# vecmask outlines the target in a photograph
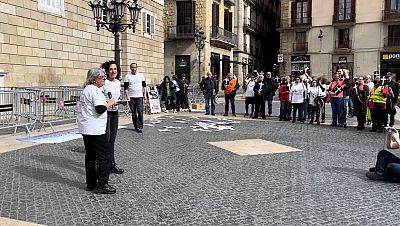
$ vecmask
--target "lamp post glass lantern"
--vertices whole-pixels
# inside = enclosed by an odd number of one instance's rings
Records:
[[[203,32],[202,28],[196,28],[195,35],[195,44],[198,51],[198,68],[199,72],[198,77],[199,83],[201,80],[201,67],[200,69],[201,63],[201,51],[204,47],[205,45],[205,41],[206,37],[204,31]]]
[[[132,0],[132,4],[129,4],[129,0],[112,0],[108,1],[104,0],[96,0],[94,1],[89,1],[89,5],[93,12],[94,18],[96,22],[97,31],[99,31],[101,27],[113,33],[115,40],[114,59],[118,66],[120,66],[120,53],[121,51],[119,43],[120,32],[125,32],[128,28],[135,32],[135,27],[138,20],[139,12],[141,11],[142,7],[137,4],[137,0]],[[124,23],[125,10],[128,8],[130,15],[130,23]],[[105,18],[104,20],[103,13],[105,13]]]

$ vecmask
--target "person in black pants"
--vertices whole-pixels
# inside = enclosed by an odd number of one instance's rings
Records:
[[[271,116],[272,114],[272,106],[273,98],[277,89],[278,89],[278,85],[274,79],[272,77],[271,72],[267,72],[266,75],[266,77],[264,79],[264,83],[266,87],[266,89],[264,95],[265,96],[264,98],[267,103],[268,111],[268,116]]]
[[[93,68],[88,71],[86,81],[84,85],[84,89],[77,104],[77,119],[79,132],[82,134],[86,152],[85,157],[85,162],[87,191],[94,191],[95,193],[110,194],[116,193],[116,189],[112,186],[108,184],[111,164],[111,149],[110,144],[105,133],[107,121],[107,109],[116,104],[115,98],[110,98],[107,102],[102,89],[105,83],[105,73],[99,68]]]
[[[235,111],[235,99],[236,93],[240,86],[239,85],[237,81],[233,76],[231,73],[228,73],[226,78],[223,82],[221,87],[225,94],[225,114],[222,116],[228,116],[229,107],[229,103],[231,103],[231,108],[233,117],[234,116],[236,116]]]
[[[111,108],[107,109],[107,120],[106,135],[109,141],[111,149],[111,173],[121,174],[125,171],[123,169],[118,167],[115,161],[115,146],[114,144],[116,139],[118,128],[118,121],[119,117],[118,110],[118,106],[114,106]],[[115,62],[116,61],[107,61],[101,65],[101,68],[104,69],[107,75],[107,79],[104,86],[103,85],[104,94],[107,99],[113,98],[117,100],[120,98],[121,90],[121,83],[119,80],[119,68]]]
[[[265,84],[263,80],[264,79],[262,75],[259,75],[257,78],[257,83],[256,81],[253,91],[254,89],[255,107],[255,112],[253,118],[254,119],[258,118],[258,116],[261,110],[261,115],[263,119],[266,119],[265,112],[265,103],[264,94],[266,90]]]
[[[361,130],[365,129],[366,118],[367,104],[368,99],[369,95],[369,89],[368,85],[364,84],[364,79],[361,75],[355,83],[353,89],[351,92],[352,97],[354,106],[354,113],[356,114],[357,120],[358,125],[354,128]]]
[[[395,120],[395,116],[397,112],[396,113],[396,108],[395,108],[398,102],[399,88],[399,83],[395,82],[395,75],[394,75],[390,72],[388,72],[386,76],[387,79],[386,84],[392,90],[393,94],[388,97],[386,102],[387,108],[386,110],[388,115],[389,115],[389,125],[391,127],[393,127]],[[388,123],[386,119],[385,125],[387,125]]]

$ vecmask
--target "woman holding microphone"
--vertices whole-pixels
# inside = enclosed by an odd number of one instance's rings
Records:
[[[85,163],[87,191],[94,191],[95,193],[108,194],[112,194],[116,193],[116,189],[108,184],[110,168],[111,147],[106,135],[107,114],[106,110],[116,104],[115,98],[112,98],[107,102],[102,90],[102,86],[104,86],[106,78],[104,71],[99,68],[93,68],[88,71],[86,81],[78,103],[78,118],[77,116],[79,132],[82,134],[86,152],[85,157]],[[96,168],[96,160],[97,162],[97,171]]]
[[[107,75],[107,79],[104,86],[103,85],[104,94],[107,100],[113,98],[117,101],[120,97],[121,91],[121,83],[119,79],[119,66],[113,61],[107,61],[101,65],[101,68],[104,69]],[[111,147],[111,173],[121,174],[125,171],[118,167],[115,161],[115,154],[114,156],[115,148],[115,142],[117,134],[118,126],[118,117],[119,119],[118,110],[118,106],[114,106],[107,109],[107,120],[106,135]]]

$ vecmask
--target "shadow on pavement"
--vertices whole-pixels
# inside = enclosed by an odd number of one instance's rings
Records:
[[[40,162],[44,164],[51,164],[55,166],[61,167],[75,172],[79,174],[85,175],[85,170],[81,169],[84,168],[84,162],[77,162],[70,159],[58,156],[36,155],[38,156],[32,156],[31,158]]]
[[[367,169],[358,169],[346,167],[325,167],[325,170],[329,172],[338,173],[348,175],[355,176],[361,179],[365,180],[369,180],[366,176]]]
[[[85,186],[85,184],[81,182],[75,181],[65,178],[58,174],[53,171],[42,169],[35,168],[30,166],[16,166],[18,167],[14,167],[15,171],[23,175],[38,181],[45,182],[50,182],[54,183],[54,182],[63,184],[81,189]]]

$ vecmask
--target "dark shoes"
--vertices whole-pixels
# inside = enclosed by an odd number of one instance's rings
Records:
[[[215,115],[214,111],[213,113],[212,111],[211,115]]]
[[[143,133],[142,129],[140,128],[135,128],[135,131],[138,133]]]
[[[89,191],[93,191],[96,187],[96,185],[87,185],[86,189],[84,190]]]
[[[94,188],[94,193],[99,194],[114,194],[116,193],[116,189],[110,185],[108,184],[104,184],[102,185],[97,185],[95,189]]]
[[[370,180],[386,180],[386,178],[384,174],[380,172],[367,172],[366,175]]]
[[[228,114],[226,113],[224,114],[222,115],[224,116],[228,116]]]
[[[112,166],[110,172],[116,174],[123,174],[124,172],[124,170],[116,166]]]
[[[209,115],[209,113],[205,113],[205,115]]]

